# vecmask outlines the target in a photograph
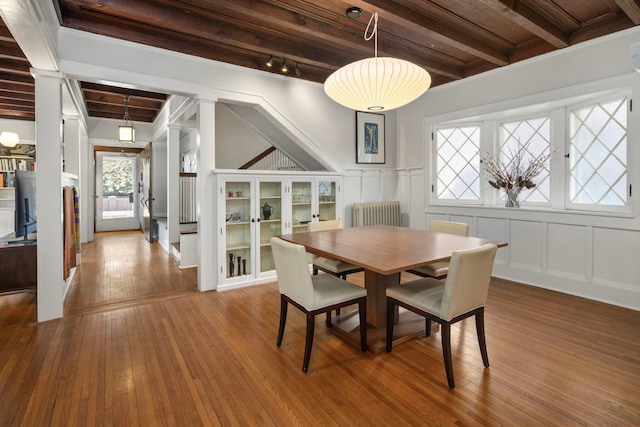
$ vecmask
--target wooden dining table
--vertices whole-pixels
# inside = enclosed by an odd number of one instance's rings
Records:
[[[367,322],[369,326],[369,349],[376,354],[384,349],[384,334],[386,326],[386,288],[399,285],[401,272],[436,262],[449,260],[453,251],[476,248],[489,243],[502,247],[507,246],[507,242],[499,242],[478,238],[392,226],[379,225],[372,226],[281,235],[281,239],[304,246],[309,253],[332,259],[336,259],[363,267],[367,292]],[[410,320],[398,319],[399,327],[394,328],[394,342],[399,342],[416,335],[425,329],[423,318],[414,318]],[[347,321],[345,332],[352,337],[356,335]],[[339,318],[335,325],[341,328]],[[407,312],[407,317],[411,317],[412,313]]]

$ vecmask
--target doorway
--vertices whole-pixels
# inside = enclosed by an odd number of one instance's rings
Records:
[[[139,195],[137,190],[138,184],[139,154],[127,152],[104,152],[96,151],[96,200],[95,231],[100,232],[104,231],[135,230],[140,229],[138,201]]]

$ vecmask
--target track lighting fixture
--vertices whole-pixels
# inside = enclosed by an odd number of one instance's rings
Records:
[[[268,59],[265,63],[266,67],[272,69],[274,64],[274,60],[277,60],[278,58],[282,58],[282,62],[279,70],[283,73],[288,73],[289,69],[289,65],[287,63],[287,59],[284,57],[276,57],[272,54],[270,54]],[[302,74],[299,67],[299,65],[296,61],[294,69],[295,75],[299,78]]]

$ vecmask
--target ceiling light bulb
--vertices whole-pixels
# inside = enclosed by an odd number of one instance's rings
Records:
[[[288,72],[288,68],[286,62],[286,58],[283,58],[283,61],[281,71],[284,73]]]
[[[271,68],[273,64],[273,55],[270,55],[270,56],[267,62],[266,61],[266,66]]]

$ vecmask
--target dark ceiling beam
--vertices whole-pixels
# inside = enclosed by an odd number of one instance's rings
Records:
[[[5,58],[9,58],[18,60],[19,59],[23,60],[28,62],[22,51],[18,45],[15,41],[0,40],[0,57]]]
[[[378,12],[380,18],[393,22],[419,35],[426,41],[430,41],[429,45],[434,44],[445,44],[499,66],[509,65],[507,54],[487,45],[468,35],[447,26],[426,16],[418,14],[414,10],[386,0],[369,0],[365,1],[355,0],[354,5]]]
[[[238,21],[259,25],[264,28],[278,28],[279,32],[286,33],[289,38],[297,40],[301,43],[318,44],[319,40],[322,44],[345,50],[361,59],[374,56],[374,42],[364,40],[364,28],[361,23],[350,20],[342,13],[331,16],[333,22],[317,14],[320,9],[315,7],[300,8],[300,1],[277,1],[273,4],[248,0],[225,1],[219,0],[194,0],[189,4],[198,5],[202,8],[199,12],[208,19],[224,20],[226,24],[238,26]],[[380,56],[393,56],[413,62],[426,68],[432,72],[445,75],[458,80],[461,76],[462,63],[458,68],[447,65],[437,59],[440,54],[408,39],[390,35],[386,40],[379,40],[378,49]],[[204,9],[213,6],[217,9],[215,13]],[[347,60],[332,69],[336,69],[353,60]],[[342,21],[342,25],[336,25],[335,20]],[[226,20],[223,16],[229,16]]]
[[[90,102],[99,104],[124,106],[123,95],[118,94],[103,92],[104,93],[88,91],[83,91],[83,95],[85,102],[89,103]],[[129,99],[128,103],[129,107],[136,107],[156,111],[162,108],[164,103],[162,102],[151,101],[134,97]]]
[[[22,120],[35,121],[35,112],[26,112],[0,108],[0,118],[15,120]]]
[[[573,33],[570,40],[572,45],[606,35],[621,31],[630,27],[630,18],[625,15],[623,16],[614,16],[585,27],[584,28]]]
[[[478,0],[483,4],[535,35],[546,41],[557,48],[563,48],[569,46],[568,36],[539,14],[522,2],[518,0]]]
[[[0,52],[0,71],[29,76],[31,76],[30,69],[30,64],[24,60],[2,57],[2,54]]]
[[[32,91],[32,93],[17,92],[8,90],[3,85],[0,89],[0,97],[4,98],[8,98],[28,101],[35,102],[35,95]]]
[[[615,2],[624,12],[631,20],[635,25],[640,25],[640,6],[636,0],[615,0]]]
[[[102,17],[81,15],[69,12],[65,16],[65,26],[79,30],[95,33],[152,46],[161,46],[165,49],[246,67],[276,73],[280,73],[275,70],[270,70],[264,65],[269,55],[265,53],[270,51],[263,49],[254,49],[250,51],[225,44],[224,40],[220,41],[201,40],[196,37],[176,33],[169,37],[166,33],[162,33],[153,27],[135,27],[131,25],[125,25],[123,21],[114,22],[110,19]],[[336,66],[330,68],[313,66],[306,61],[298,61],[303,69],[302,79],[313,81],[324,81]],[[291,60],[291,55],[286,57]]]
[[[26,100],[18,99],[14,98],[4,97],[0,95],[0,106],[4,106],[27,107],[31,108],[31,109],[35,108],[35,100]]]
[[[91,102],[86,103],[88,111],[110,113],[120,114],[121,119],[124,115],[125,111],[125,105],[116,105],[102,104]],[[155,112],[150,110],[137,108],[133,108],[129,106],[128,108],[128,112],[130,116],[144,117],[152,119],[156,116]]]
[[[292,13],[273,6],[256,4],[255,8],[268,8],[267,13],[271,13],[268,20],[258,18],[250,3],[246,5],[212,0],[212,4],[220,8],[227,7],[222,12],[228,13],[232,18],[224,19],[224,14],[202,11],[203,15],[192,13],[186,14],[173,3],[159,2],[151,3],[138,0],[132,0],[122,3],[117,0],[105,0],[100,2],[99,7],[94,3],[83,0],[76,0],[72,3],[80,5],[83,13],[90,10],[120,18],[133,20],[137,17],[141,17],[138,25],[153,25],[161,27],[179,28],[181,32],[189,36],[201,37],[211,41],[217,41],[249,51],[259,51],[290,59],[296,62],[326,69],[329,73],[354,60],[373,56],[373,45],[365,41],[361,34],[353,30],[345,31],[307,17],[302,18]],[[461,69],[445,65],[436,60],[426,61],[424,51],[420,54],[384,43],[379,43],[379,50],[382,55],[400,57],[423,66],[432,72],[442,74],[454,79],[461,79]],[[165,45],[172,45],[172,39],[176,36],[175,32],[163,41]],[[412,42],[414,50],[427,50]],[[265,35],[257,36],[260,32]]]
[[[21,74],[10,72],[0,71],[0,83],[2,83],[4,89],[5,84],[16,84],[25,85],[25,86],[29,85],[34,86],[34,79],[31,75],[27,74]]]

